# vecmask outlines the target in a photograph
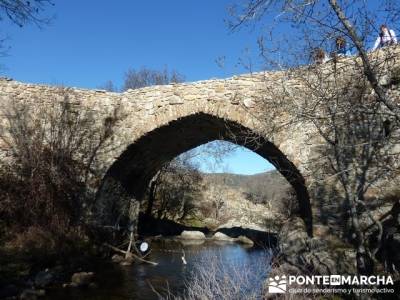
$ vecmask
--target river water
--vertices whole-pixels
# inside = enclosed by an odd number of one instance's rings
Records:
[[[209,292],[205,286],[215,285],[216,282],[221,282],[224,288],[236,299],[244,299],[251,295],[260,298],[263,283],[266,278],[271,255],[269,251],[262,249],[249,248],[239,244],[223,242],[203,241],[194,241],[188,242],[168,240],[161,240],[151,242],[151,254],[146,258],[159,264],[157,266],[135,263],[130,266],[121,266],[110,263],[101,263],[86,271],[95,271],[97,288],[76,289],[72,288],[62,288],[49,290],[45,299],[70,300],[70,299],[101,300],[150,299],[158,299],[162,296],[180,296],[187,299],[189,293]],[[212,293],[220,293],[221,284],[212,287]],[[197,290],[193,290],[187,287],[192,286],[196,283]],[[187,264],[183,263],[182,256],[184,256]]]

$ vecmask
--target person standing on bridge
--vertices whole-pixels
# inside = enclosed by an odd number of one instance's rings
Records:
[[[326,54],[324,50],[320,48],[315,48],[312,54],[313,58],[315,64],[321,64],[327,62],[329,60],[329,56]]]
[[[345,38],[340,36],[341,37],[337,37],[335,41],[335,50],[332,55],[332,56],[336,57],[351,56],[351,52],[347,49],[346,41]]]
[[[388,28],[387,25],[383,24],[380,28],[380,32],[379,36],[376,40],[374,45],[371,51],[374,51],[379,48],[383,48],[383,47],[392,45],[397,44],[397,38],[395,33],[394,30]]]

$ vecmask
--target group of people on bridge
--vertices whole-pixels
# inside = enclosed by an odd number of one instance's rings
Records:
[[[346,39],[341,36],[336,38],[335,43],[335,50],[329,55],[321,48],[316,48],[313,53],[313,59],[316,64],[321,64],[326,62],[334,58],[340,57],[351,56],[351,51],[347,47]],[[376,49],[381,48],[392,45],[397,44],[397,38],[394,30],[390,29],[384,24],[380,26],[380,33],[375,41],[374,45],[371,49],[371,51],[375,51]]]

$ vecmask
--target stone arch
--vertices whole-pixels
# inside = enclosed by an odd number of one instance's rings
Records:
[[[225,140],[246,147],[271,162],[293,187],[296,193],[299,204],[300,217],[304,220],[309,235],[312,236],[312,214],[310,200],[303,176],[297,168],[278,147],[251,129],[231,120],[202,112],[197,112],[177,119],[148,132],[129,145],[125,150],[114,162],[108,170],[98,192],[95,211],[95,216],[100,222],[109,224],[120,217],[125,206],[125,214],[134,219],[138,211],[131,211],[126,207],[127,203],[134,203],[142,200],[149,183],[159,169],[166,163],[180,154],[198,146],[214,140]]]

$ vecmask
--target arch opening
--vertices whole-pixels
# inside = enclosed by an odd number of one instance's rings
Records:
[[[256,153],[270,162],[292,186],[296,194],[300,216],[304,221],[309,235],[312,236],[312,215],[310,201],[304,178],[294,164],[272,143],[252,130],[236,122],[203,113],[196,113],[173,121],[148,133],[129,146],[111,166],[105,176],[98,192],[96,207],[96,215],[101,216],[103,223],[118,222],[124,202],[134,201],[142,201],[151,180],[163,165],[181,154],[206,143],[217,140],[224,140],[244,147]],[[133,218],[137,211],[128,211],[127,215]]]

